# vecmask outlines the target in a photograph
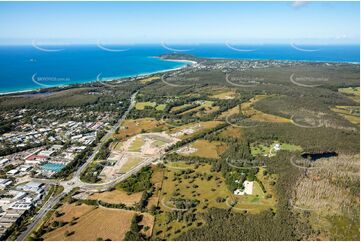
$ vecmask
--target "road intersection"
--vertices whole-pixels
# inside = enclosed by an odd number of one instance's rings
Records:
[[[65,188],[60,194],[55,196],[51,196],[32,219],[31,222],[24,231],[20,233],[16,240],[21,241],[25,240],[31,233],[35,227],[47,213],[50,210],[68,193],[75,188],[79,188],[86,191],[103,191],[109,189],[117,183],[138,172],[142,168],[148,165],[154,160],[148,159],[129,170],[127,173],[121,175],[115,179],[111,181],[104,183],[100,183],[94,184],[85,182],[80,179],[81,175],[85,170],[88,165],[93,161],[95,156],[99,151],[104,143],[115,133],[117,129],[122,123],[126,118],[130,111],[134,108],[136,101],[137,92],[133,93],[130,99],[130,104],[128,108],[115,125],[103,136],[101,140],[96,147],[91,155],[83,165],[75,172],[70,180],[42,179],[37,179],[35,178],[31,181],[55,185],[59,185]]]

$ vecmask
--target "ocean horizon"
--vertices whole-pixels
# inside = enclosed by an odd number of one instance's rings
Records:
[[[297,45],[293,44],[253,45],[210,44],[188,45],[167,45],[163,43],[156,45],[84,45],[50,45],[44,46],[34,45],[18,45],[0,46],[0,63],[2,67],[0,74],[0,94],[35,90],[44,88],[93,82],[99,80],[106,80],[150,74],[180,68],[188,64],[187,62],[181,62],[169,61],[154,57],[164,54],[172,53],[189,54],[197,57],[237,59],[268,60],[293,61],[326,62],[360,63],[360,45]]]

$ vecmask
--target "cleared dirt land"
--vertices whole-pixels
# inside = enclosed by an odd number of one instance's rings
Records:
[[[141,119],[135,119],[125,120],[122,125],[117,134],[114,135],[115,138],[118,138],[122,140],[128,137],[135,136],[133,135],[139,134],[143,131],[148,132],[153,132],[160,131],[164,129],[166,129],[166,125],[163,124],[163,123],[152,118],[143,118]]]
[[[123,240],[125,233],[129,230],[132,217],[134,216],[135,212],[131,211],[116,209],[109,209],[85,205],[82,205],[81,209],[83,210],[85,206],[90,207],[88,211],[76,219],[76,223],[72,225],[69,223],[44,235],[44,240],[61,241],[61,240],[72,241],[72,240],[81,241],[88,240],[93,241],[100,238],[114,240]],[[153,220],[152,216],[148,214],[144,214],[144,225],[152,228]],[[69,209],[67,206],[76,206],[67,204],[60,210],[65,211],[76,211],[78,206]],[[73,213],[68,212],[61,216],[75,217]]]
[[[240,110],[238,105],[234,107],[230,109],[229,109],[226,111],[222,113],[218,116],[218,119],[224,119],[228,116],[234,115],[235,114],[239,114],[239,112]]]
[[[145,84],[157,79],[159,79],[159,76],[151,76],[153,77],[148,77],[139,81],[144,84]]]
[[[90,196],[89,195],[89,199],[98,200],[105,201],[103,202],[114,204],[122,203],[128,205],[132,205],[140,201],[142,194],[142,192],[128,194],[124,191],[118,190],[114,190],[112,191],[99,193],[95,193]]]
[[[196,156],[200,157],[216,159],[220,157],[221,154],[225,151],[227,147],[224,143],[216,141],[211,142],[206,140],[196,140],[196,141],[189,145],[190,149],[195,151],[189,153],[185,150],[184,152],[178,152],[182,155],[187,156]]]
[[[223,130],[219,135],[219,137],[224,138],[229,138],[242,139],[244,136],[244,131],[242,131],[242,128],[231,126],[229,126]]]
[[[173,129],[169,132],[171,136],[183,139],[189,138],[195,135],[203,132],[207,130],[215,127],[221,124],[223,122],[217,121],[205,121],[207,122],[202,122],[192,123],[180,126]]]
[[[233,99],[238,95],[233,91],[224,91],[226,92],[221,92],[211,96],[209,97],[211,98],[219,99],[224,100]]]

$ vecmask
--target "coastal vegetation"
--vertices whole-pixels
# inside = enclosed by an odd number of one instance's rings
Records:
[[[163,80],[157,76],[150,76],[147,81],[135,80],[118,84],[120,88],[111,88],[95,83],[65,88],[52,89],[50,94],[27,97],[21,94],[0,97],[1,110],[20,109],[68,109],[76,107],[86,110],[111,112],[113,125],[125,111],[131,94],[138,90],[135,106],[113,136],[103,144],[96,157],[97,161],[90,164],[82,175],[82,180],[88,182],[99,182],[98,175],[106,164],[100,163],[108,159],[112,151],[122,153],[124,143],[134,138],[127,149],[131,152],[141,152],[146,141],[140,134],[162,133],[176,139],[152,165],[143,168],[107,191],[78,198],[74,196],[69,202],[63,202],[36,238],[70,240],[82,239],[175,240],[359,240],[359,107],[359,65],[337,63],[279,62],[260,62],[263,67],[251,68],[240,71],[243,61],[199,58],[186,55],[170,55],[161,58],[188,59],[202,64],[203,68],[186,67],[181,70],[166,72]],[[68,177],[82,165],[91,154],[92,148],[100,141],[102,134],[94,144],[77,155],[61,172],[55,174],[54,178]],[[127,160],[117,173],[126,173],[143,161],[135,158]],[[5,120],[0,122],[0,133],[16,129],[11,120]],[[252,194],[238,194],[245,189],[246,184],[252,184]],[[74,96],[72,104],[65,103],[66,97]],[[85,226],[85,220],[95,222],[89,227]],[[86,115],[84,119],[93,121],[93,115]],[[160,147],[166,141],[157,141]],[[315,84],[323,76],[328,77]],[[103,226],[101,219],[108,220]],[[318,86],[308,88],[310,84]]]

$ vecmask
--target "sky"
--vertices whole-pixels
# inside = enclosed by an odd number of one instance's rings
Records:
[[[157,43],[161,42],[174,43],[216,43],[220,42],[251,43],[282,43],[297,40],[306,43],[333,43],[337,44],[352,43],[359,43],[360,27],[360,9],[359,2],[264,2],[0,2],[0,44],[27,44],[35,41],[49,44],[64,43],[93,43],[97,42],[116,43]]]

